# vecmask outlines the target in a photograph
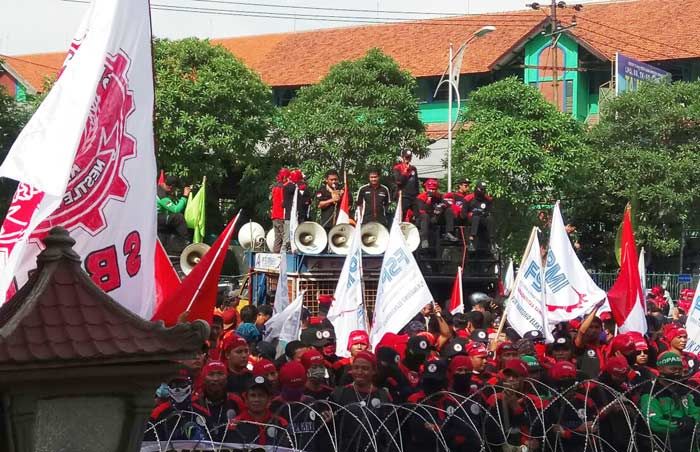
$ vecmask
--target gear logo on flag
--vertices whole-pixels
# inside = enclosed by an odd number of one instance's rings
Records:
[[[125,160],[136,157],[136,140],[126,132],[126,123],[129,117],[135,110],[133,99],[133,92],[129,90],[127,74],[131,61],[125,52],[121,51],[115,55],[109,55],[92,104],[75,158],[66,190],[59,208],[41,223],[32,234],[31,239],[41,239],[54,226],[60,225],[71,231],[79,226],[94,237],[107,226],[103,211],[109,200],[125,201],[130,187],[122,172]]]

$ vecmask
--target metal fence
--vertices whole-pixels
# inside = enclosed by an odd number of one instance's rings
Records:
[[[690,282],[679,282],[679,274],[659,273],[660,274],[650,273],[646,275],[646,288],[650,289],[655,286],[661,286],[666,288],[670,293],[672,298],[675,300],[679,298],[680,290],[687,288],[696,289],[700,275],[693,275]],[[600,288],[606,291],[610,289],[614,283],[617,277],[617,273],[596,272],[591,274],[592,278]]]

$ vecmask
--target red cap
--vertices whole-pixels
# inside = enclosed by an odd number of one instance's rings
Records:
[[[202,377],[204,378],[210,373],[216,371],[220,371],[226,374],[227,372],[227,367],[223,362],[219,361],[209,361],[202,369]]]
[[[370,342],[368,333],[362,330],[355,330],[350,333],[348,341],[348,350],[353,346],[359,344],[366,344],[369,348]]]
[[[484,344],[477,342],[472,342],[467,345],[467,353],[469,357],[480,356],[484,357],[488,356],[488,352]]]
[[[432,179],[429,179],[424,182],[424,186],[426,190],[437,190],[439,186],[438,180],[430,178]]]
[[[302,354],[301,358],[301,362],[304,367],[308,370],[310,368],[315,365],[324,365],[324,359],[322,354],[314,348],[311,348]]]
[[[288,178],[290,174],[290,170],[288,168],[284,167],[278,171],[277,177],[277,181],[279,182],[283,182]]]
[[[471,372],[473,369],[472,361],[470,357],[463,355],[456,355],[450,361],[448,369],[449,375],[454,375],[457,369],[464,367],[466,367],[468,372]]]
[[[646,340],[642,334],[635,331],[631,331],[626,333],[634,342],[635,347],[635,351],[644,350],[648,350],[648,344]]]
[[[356,355],[354,359],[356,360],[360,359],[365,360],[372,364],[374,368],[375,366],[376,368],[377,362],[376,356],[372,353],[368,351],[361,351]]]
[[[302,171],[298,169],[295,169],[290,172],[289,179],[294,183],[298,183],[302,181],[303,179],[303,175]]]
[[[279,380],[281,385],[284,386],[296,388],[302,388],[306,383],[306,370],[302,364],[297,361],[291,361],[284,364],[281,368],[279,374]]]
[[[253,376],[266,376],[271,373],[277,371],[277,370],[273,362],[263,358],[254,364],[252,371]]]
[[[321,317],[317,316],[311,316],[309,319],[309,324],[310,326],[321,325],[323,320]]]
[[[612,313],[609,311],[605,311],[607,312],[601,312],[599,316],[600,320],[604,322],[612,319]]]
[[[247,341],[243,338],[234,333],[229,333],[224,338],[223,348],[224,352],[227,352],[243,346],[248,346]]]
[[[318,300],[319,304],[324,305],[331,305],[334,299],[333,295],[327,294],[323,294],[325,295],[320,295],[318,296]]]
[[[632,354],[636,350],[635,346],[635,342],[633,338],[627,333],[621,333],[614,337],[610,343],[610,356],[614,355],[619,352],[626,356]]]
[[[569,379],[575,379],[577,375],[577,371],[575,365],[568,361],[559,361],[552,366],[549,371],[549,377],[554,381]]]
[[[497,355],[498,356],[499,356],[504,352],[513,351],[517,351],[517,347],[511,342],[510,341],[506,341],[499,344],[496,351]]]
[[[433,347],[437,345],[437,339],[432,333],[425,331],[424,331],[417,333],[416,336],[420,336],[425,338],[427,339],[429,344]]]
[[[604,368],[605,372],[613,376],[624,377],[628,375],[629,367],[627,361],[624,357],[620,356],[615,356],[608,359],[606,363]]]
[[[581,322],[581,321],[577,319],[573,319],[569,321],[569,323],[572,328],[572,329],[577,330],[580,328]]]
[[[687,331],[683,328],[676,325],[671,325],[664,330],[664,336],[665,340],[669,343],[675,338],[681,335],[687,335]]]
[[[505,362],[502,370],[506,372],[506,370],[515,372],[518,375],[522,377],[529,377],[529,370],[527,364],[517,357],[516,359],[510,359]]]
[[[230,328],[236,319],[237,315],[236,309],[234,308],[230,308],[221,312],[221,316],[223,319],[225,328],[227,329]]]

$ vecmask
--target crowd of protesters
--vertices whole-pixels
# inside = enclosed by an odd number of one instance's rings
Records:
[[[429,303],[399,334],[388,334],[372,349],[367,332],[357,330],[350,335],[347,358],[338,358],[333,327],[325,316],[333,297],[320,295],[317,317],[304,310],[301,339],[284,344],[263,341],[265,323],[273,314],[269,305],[242,307],[222,305],[212,320],[210,341],[197,360],[186,362],[184,371],[159,388],[145,439],[162,443],[177,439],[278,446],[310,451],[422,451],[439,450],[462,451],[697,451],[700,415],[700,363],[695,355],[684,351],[688,337],[683,325],[694,293],[685,289],[676,303],[667,299],[660,288],[653,288],[648,299],[648,333],[617,333],[608,312],[597,315],[595,308],[587,317],[556,325],[553,342],[547,343],[542,332],[533,330],[521,337],[509,328],[495,338],[503,305],[483,294],[471,295],[467,313],[452,315]]]

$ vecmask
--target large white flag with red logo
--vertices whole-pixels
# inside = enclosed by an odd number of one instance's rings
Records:
[[[345,174],[344,181],[344,190],[340,202],[339,210],[336,221],[336,224],[346,224],[350,223],[350,217],[349,204],[350,206],[349,198],[349,194],[350,190],[347,181],[347,177]]]
[[[144,318],[150,318],[154,302],[154,259],[156,235],[156,174],[152,122],[154,95],[152,67],[150,15],[147,0],[95,0],[91,5],[73,41],[57,80],[46,98],[17,139],[0,169],[0,175],[20,181],[0,233],[0,301],[10,296],[27,281],[28,273],[36,267],[36,256],[41,250],[41,240],[53,226],[64,226],[76,241],[74,248],[81,256],[86,270],[100,287],[123,305]]]
[[[547,255],[544,277],[545,287],[545,300],[548,311],[547,315],[550,323],[557,323],[563,321],[568,321],[585,314],[595,307],[598,302],[606,298],[605,292],[598,287],[583,266],[576,255],[568,235],[562,218],[558,200],[553,210],[549,249]]]
[[[462,267],[458,265],[456,276],[453,285],[449,304],[448,309],[451,314],[464,313],[463,288],[462,284],[463,272]]]

